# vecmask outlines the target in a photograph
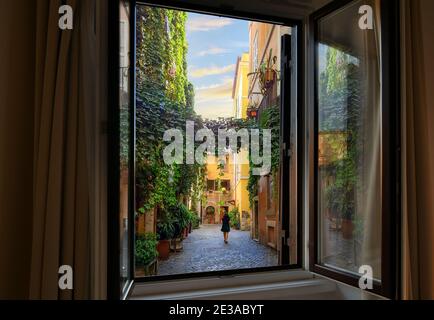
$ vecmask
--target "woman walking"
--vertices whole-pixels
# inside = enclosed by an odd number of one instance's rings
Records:
[[[224,241],[226,245],[228,242],[228,237],[230,230],[230,218],[228,214],[229,213],[225,213],[223,217],[222,218],[222,226],[221,231],[223,232],[224,236]]]

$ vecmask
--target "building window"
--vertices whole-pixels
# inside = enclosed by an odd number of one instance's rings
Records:
[[[215,191],[216,185],[215,187],[216,183],[215,185],[215,180],[207,180],[207,190],[210,191]]]
[[[222,180],[221,183],[221,188],[227,190],[225,191],[230,191],[230,180]]]

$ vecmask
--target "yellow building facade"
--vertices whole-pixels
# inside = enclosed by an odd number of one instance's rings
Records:
[[[241,230],[251,230],[251,220],[249,194],[247,189],[249,176],[248,151],[246,150],[241,150],[240,153],[232,155],[234,164],[233,176],[234,188],[235,206],[239,208]],[[243,53],[237,60],[235,75],[234,79],[232,96],[233,100],[233,117],[237,119],[246,119],[249,102],[249,85],[248,76],[250,64],[250,60],[249,53]]]
[[[260,76],[261,64],[273,69],[278,73],[280,72],[281,50],[281,39],[283,35],[291,33],[291,29],[287,27],[259,22],[249,22],[249,71],[252,75],[248,77],[248,103],[249,107],[257,109],[257,118],[261,118],[261,113],[268,108],[280,105],[280,82],[277,76],[268,88],[264,88],[260,80]],[[256,196],[253,201],[252,216],[252,237],[260,243],[280,251],[280,238],[281,222],[279,218],[279,189],[280,185],[279,174],[264,176],[259,179],[257,187],[258,191]],[[296,224],[291,224],[291,226],[296,226]],[[291,233],[296,231],[291,230]]]
[[[206,202],[203,208],[202,223],[207,224],[219,224],[224,213],[227,213],[233,209],[235,205],[234,173],[233,155],[228,154],[224,157],[219,158],[212,155],[207,155],[207,175],[206,198]]]
[[[227,153],[223,158],[218,158],[212,155],[208,155],[207,160],[207,179],[206,202],[203,206],[202,222],[206,224],[214,224],[221,223],[221,218],[224,213],[232,210],[238,207],[239,214],[240,228],[244,231],[251,230],[251,214],[248,188],[249,173],[248,150],[242,150],[238,153]],[[233,117],[237,119],[246,119],[249,102],[249,84],[248,75],[250,66],[249,59],[249,53],[243,53],[237,60],[233,84],[232,96],[233,102]],[[223,168],[219,168],[219,164],[223,164]],[[220,186],[217,185],[220,179]]]

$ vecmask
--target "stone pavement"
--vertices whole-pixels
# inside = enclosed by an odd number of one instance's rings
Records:
[[[159,261],[158,275],[167,275],[214,271],[231,270],[265,267],[276,266],[278,262],[277,253],[273,249],[264,246],[254,241],[250,237],[250,232],[240,231],[231,229],[229,236],[229,243],[225,244],[223,240],[223,233],[220,231],[221,225],[203,225],[198,229],[193,231],[188,238],[183,241],[183,251],[176,253],[171,253],[170,258],[166,261]]]

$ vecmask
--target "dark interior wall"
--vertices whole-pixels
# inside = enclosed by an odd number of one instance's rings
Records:
[[[2,46],[0,52],[0,299],[24,299],[28,297],[31,251],[32,202],[33,150],[33,118],[34,58],[35,44],[34,33],[36,1],[32,0],[8,1],[0,0],[0,37]]]
[[[433,128],[434,124],[434,43],[433,39],[434,33],[434,0],[421,0],[420,5],[420,21],[422,33],[420,36],[422,40],[422,52],[419,56],[424,61],[420,61],[420,65],[424,67],[424,74],[422,80],[424,88],[420,91],[425,92],[425,97],[421,97],[419,101],[423,101],[427,106],[425,114],[420,113],[422,117],[426,117],[428,119],[426,123],[431,123],[430,128],[420,129],[416,132],[422,132],[426,136],[423,141],[430,141],[424,146],[423,157],[425,158],[423,167],[427,169],[419,179],[418,183],[425,186],[426,193],[418,194],[418,199],[422,204],[419,214],[423,223],[420,224],[419,235],[420,244],[419,249],[420,260],[419,273],[425,284],[421,286],[421,297],[429,299],[434,299],[434,239],[433,235],[434,225],[434,215],[432,198],[434,194],[433,188],[434,176],[433,166],[434,160],[434,132]]]
[[[330,2],[332,0],[236,0],[238,1],[230,0],[167,0],[166,3],[173,5],[185,3],[187,2],[191,5],[197,5],[206,6],[209,8],[218,8],[216,9],[226,8],[225,12],[236,11],[242,11],[255,13],[256,14],[281,17],[295,19],[301,19],[306,18],[309,14]],[[161,4],[165,2],[160,0],[148,0],[147,2],[152,3],[152,2]]]

